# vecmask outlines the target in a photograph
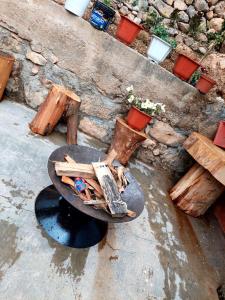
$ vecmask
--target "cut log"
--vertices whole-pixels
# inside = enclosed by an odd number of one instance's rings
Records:
[[[125,120],[121,119],[122,118],[117,118],[116,123],[115,131],[111,146],[109,150],[109,155],[113,150],[118,153],[117,154],[116,158],[121,164],[126,165],[134,152],[141,144],[141,143],[147,139],[147,137],[145,133],[136,131],[128,126],[128,125]]]
[[[0,53],[0,101],[2,100],[3,94],[7,84],[9,78],[13,68],[13,66],[15,59],[11,55],[5,54],[1,52]]]
[[[101,186],[104,196],[105,199],[111,213],[112,217],[122,217],[126,215],[127,213],[127,206],[125,202],[123,201],[119,192],[114,178],[108,166],[103,162],[101,163],[94,163],[92,164],[99,182]]]
[[[77,139],[78,121],[78,114],[81,103],[79,98],[78,97],[76,101],[70,101],[68,105],[68,108],[66,113],[67,123],[67,144],[77,144]]]
[[[208,171],[198,164],[196,163],[177,184],[173,188],[170,192],[170,196],[172,200],[176,202],[177,206],[186,213],[194,217],[197,217],[204,214],[207,210],[225,190],[225,187],[211,175]]]
[[[32,131],[37,134],[44,135],[50,134],[64,113],[68,108],[71,101],[75,101],[80,102],[79,97],[71,91],[68,90],[63,87],[54,84],[46,99],[40,108],[38,112],[33,120],[29,126]]]
[[[92,165],[84,164],[72,164],[65,162],[55,162],[55,169],[57,176],[79,177],[88,178],[86,179],[92,178],[96,178],[94,170]]]
[[[225,185],[225,151],[214,145],[212,141],[206,137],[201,135],[201,134],[194,132],[186,139],[183,146],[188,152],[197,162],[211,173],[213,177],[217,179],[218,181],[224,185]]]

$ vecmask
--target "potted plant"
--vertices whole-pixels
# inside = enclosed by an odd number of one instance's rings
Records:
[[[92,14],[91,12],[90,22],[92,25],[93,26],[99,30],[101,30],[106,31],[111,23],[115,15],[115,11],[110,7],[111,3],[111,0],[103,0],[102,2],[98,1],[96,1],[93,7]]]
[[[134,129],[140,131],[144,129],[151,120],[153,116],[158,115],[162,112],[165,112],[165,105],[161,103],[154,103],[152,102],[148,99],[143,99],[134,95],[133,90],[133,86],[131,86],[127,88],[128,94],[127,100],[132,106],[129,111],[126,119],[129,126]]]
[[[179,54],[177,59],[173,68],[173,72],[176,76],[185,81],[188,81],[191,77],[194,72],[200,67],[200,63],[197,62],[187,56],[183,54]]]
[[[175,40],[170,38],[169,35],[167,28],[161,23],[163,19],[162,17],[159,17],[155,11],[152,11],[148,16],[145,23],[145,27],[147,27],[153,33],[152,38],[149,46],[147,51],[147,55],[149,59],[158,64],[159,63],[163,62],[172,50],[174,48],[176,48],[177,44]]]
[[[209,92],[214,86],[216,83],[217,82],[208,76],[204,74],[201,74],[199,80],[197,82],[196,87],[201,93],[205,94]]]
[[[140,24],[137,24],[128,18],[124,16],[121,16],[121,19],[117,29],[116,36],[116,38],[127,45],[130,45],[136,38],[138,34],[143,28]]]
[[[71,12],[76,15],[81,17],[83,16],[88,5],[90,1],[91,0],[66,0],[65,5],[65,9]]]

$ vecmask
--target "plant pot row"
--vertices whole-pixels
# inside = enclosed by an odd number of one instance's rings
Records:
[[[107,30],[109,26],[113,21],[115,15],[115,11],[110,7],[104,3],[100,1],[96,1],[93,7],[90,19],[90,23],[97,29],[105,31]],[[116,32],[116,38],[125,44],[129,45],[133,43],[139,33],[143,28],[141,25],[137,24],[125,16],[121,16],[121,19]],[[151,41],[147,51],[147,55],[150,60],[156,63],[160,63],[168,56],[172,49],[172,46],[167,42],[163,40],[155,35],[152,35]],[[65,7],[67,10],[81,17],[82,17],[88,5],[90,0],[66,0]]]
[[[201,67],[200,63],[199,63],[188,57],[180,53],[176,61],[173,69],[173,73],[178,77],[183,80],[186,81],[190,80],[191,76]],[[204,74],[201,74],[201,75],[195,86],[201,93],[205,94],[209,92],[217,82]]]

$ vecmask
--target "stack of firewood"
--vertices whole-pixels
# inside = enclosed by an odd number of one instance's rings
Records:
[[[69,186],[85,205],[90,205],[97,209],[103,209],[113,217],[125,217],[123,216],[135,217],[136,213],[127,209],[127,204],[122,199],[121,194],[129,183],[125,174],[125,168],[122,166],[115,167],[112,163],[112,156],[102,162],[97,162],[90,164],[82,164],[78,163],[66,154],[64,162],[55,161],[55,169],[57,176],[60,176],[63,183]]]

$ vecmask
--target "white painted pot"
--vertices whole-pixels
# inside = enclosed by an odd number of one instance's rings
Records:
[[[172,46],[167,42],[154,35],[153,34],[149,47],[147,51],[147,54],[148,58],[158,64],[165,60],[166,57],[168,56],[172,49]]]
[[[66,0],[65,5],[65,9],[71,12],[76,15],[81,17],[83,16],[86,9],[90,1],[91,0]]]

